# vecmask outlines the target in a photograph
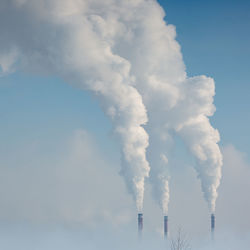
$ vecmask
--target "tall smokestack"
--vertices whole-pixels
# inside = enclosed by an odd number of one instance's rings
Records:
[[[215,215],[213,214],[211,214],[211,230],[212,240],[214,238],[214,234],[215,224]]]
[[[167,238],[168,236],[168,216],[164,216],[164,237]]]
[[[139,236],[141,236],[143,228],[143,215],[144,214],[140,213],[138,215],[138,232]]]

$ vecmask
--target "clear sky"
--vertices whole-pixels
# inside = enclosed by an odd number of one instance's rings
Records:
[[[0,77],[0,230],[0,245],[6,250],[16,250],[16,244],[11,242],[13,236],[22,249],[75,249],[87,244],[90,249],[100,249],[101,244],[105,245],[107,250],[112,244],[112,234],[117,236],[115,244],[119,248],[129,236],[136,234],[136,214],[133,201],[126,188],[120,174],[120,146],[112,131],[113,126],[109,118],[103,113],[100,102],[89,92],[68,84],[58,76],[24,71],[20,67],[17,71]],[[250,2],[242,0],[237,1],[159,0],[166,13],[165,21],[176,26],[177,40],[180,45],[188,76],[207,75],[215,80],[216,88],[215,103],[216,111],[211,120],[212,125],[220,131],[221,139],[220,144],[224,158],[223,177],[217,205],[218,229],[223,240],[224,235],[233,235],[236,239],[240,234],[239,243],[248,238],[250,230],[250,221],[249,217],[250,201],[248,197],[250,170],[250,145],[249,138],[250,116]],[[181,140],[177,137],[176,148],[173,153],[172,178],[170,182],[170,224],[174,233],[179,225],[195,239],[199,238],[198,244],[209,236],[209,218],[207,206],[203,199],[200,184],[193,169],[194,159],[188,153]],[[152,235],[152,241],[147,242],[148,247],[160,236],[162,215],[150,192],[151,186],[146,180],[145,215],[145,234]],[[105,233],[106,239],[102,236],[103,228],[107,229]],[[6,22],[7,29],[12,25]],[[28,241],[31,234],[33,241]],[[134,247],[132,240],[129,246]],[[81,232],[85,236],[81,240]]]

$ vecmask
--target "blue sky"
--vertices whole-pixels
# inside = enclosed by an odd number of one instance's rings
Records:
[[[7,191],[1,193],[2,203],[9,204],[12,210],[14,205],[20,203],[20,211],[16,211],[13,219],[9,213],[7,204],[3,209],[0,201],[0,220],[11,224],[17,220],[28,222],[34,217],[28,215],[24,212],[26,205],[7,197],[16,193],[11,188],[13,179],[20,186],[25,183],[25,178],[21,173],[20,182],[18,176],[23,170],[27,170],[28,176],[39,182],[39,176],[52,176],[47,182],[56,190],[65,186],[70,188],[75,182],[74,176],[69,173],[68,165],[72,164],[73,172],[78,176],[84,176],[84,181],[88,182],[88,177],[83,170],[79,171],[78,164],[71,159],[75,157],[85,162],[85,157],[81,158],[75,148],[79,143],[81,148],[86,154],[86,165],[93,165],[94,170],[90,175],[98,174],[98,166],[104,165],[103,175],[98,180],[101,184],[108,186],[109,174],[113,171],[114,175],[109,183],[116,183],[118,186],[113,197],[94,206],[102,206],[106,209],[118,199],[120,204],[115,206],[111,212],[118,216],[121,209],[125,219],[123,223],[135,232],[131,198],[126,191],[124,185],[119,183],[120,157],[120,149],[117,141],[112,132],[112,125],[110,120],[103,112],[97,99],[89,92],[73,87],[58,77],[27,73],[19,71],[0,77],[0,115],[1,119],[0,128],[0,163],[3,173],[2,178],[6,180],[6,184],[2,184]],[[204,75],[213,77],[216,84],[216,90],[215,103],[217,110],[211,121],[212,125],[220,130],[222,148],[225,155],[228,168],[225,172],[225,177],[221,191],[225,198],[218,200],[218,212],[221,229],[228,227],[228,218],[233,215],[235,203],[230,211],[224,213],[225,207],[230,205],[230,191],[239,193],[246,190],[247,185],[243,175],[248,176],[250,147],[249,137],[250,117],[250,73],[249,69],[250,47],[250,1],[213,1],[158,0],[166,12],[166,22],[176,26],[177,40],[180,44],[188,76]],[[190,170],[185,170],[183,175],[177,172],[183,172],[182,165],[191,165],[195,162],[188,153],[181,140],[177,140],[177,148],[174,154],[177,173],[172,184],[175,196],[170,204],[172,211],[179,207],[173,214],[173,220],[182,221],[187,229],[192,231],[193,235],[199,235],[207,231],[207,208],[199,189],[199,182],[195,180],[196,174]],[[242,194],[237,203],[242,204],[243,209],[242,216],[238,215],[233,219],[238,231],[250,232],[248,221],[244,224],[243,216],[250,206]],[[185,214],[179,215],[183,202],[184,198],[186,211],[190,213],[190,217],[197,215],[194,224],[202,229],[190,229],[190,219]],[[41,205],[38,200],[34,208],[45,206],[45,211],[53,196],[48,195],[49,201],[43,199],[49,191],[44,194],[38,183],[37,191],[42,194]],[[145,203],[147,214],[160,213],[147,194]],[[20,188],[24,193],[24,203],[29,203],[33,196],[27,190],[32,189],[32,180],[29,185]],[[73,200],[71,204],[79,204],[69,194],[64,202],[59,196],[58,202],[63,204]],[[81,197],[81,181],[76,178],[76,194]],[[104,187],[102,195],[104,197],[112,190],[117,188]],[[194,204],[189,204],[190,197],[186,195],[193,190]],[[152,219],[148,219],[148,225],[153,225],[158,230],[157,222]],[[33,172],[32,165],[36,168],[44,168],[45,172]],[[232,165],[239,164],[239,177]],[[75,138],[78,130],[84,131],[80,138]],[[63,167],[62,177],[58,171],[60,163]],[[11,169],[18,169],[20,163],[20,172],[14,173]],[[201,208],[199,212],[193,210],[196,205]],[[98,161],[94,156],[98,151],[100,155]],[[233,188],[242,182],[244,187]],[[51,174],[49,168],[57,167]],[[52,184],[53,180],[58,180],[59,184]],[[237,175],[236,181],[231,177]],[[81,212],[72,208],[75,213]],[[104,220],[104,226],[109,222]],[[87,183],[83,188],[88,189]],[[120,223],[115,220],[113,224]],[[84,142],[79,141],[82,137]],[[70,176],[67,181],[66,175]]]
[[[60,140],[61,134],[67,134],[71,131],[83,127],[92,133],[101,138],[100,141],[109,141],[107,137],[111,128],[110,122],[101,110],[97,101],[91,97],[90,93],[74,88],[56,77],[41,77],[25,74],[18,72],[1,79],[2,83],[1,88],[1,115],[5,118],[1,124],[3,133],[2,136],[6,144],[11,143],[13,147],[17,142],[22,143],[22,140],[28,140],[37,139],[41,140],[52,137],[55,140]]]

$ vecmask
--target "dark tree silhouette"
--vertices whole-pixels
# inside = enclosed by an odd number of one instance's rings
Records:
[[[191,247],[187,238],[185,234],[183,234],[181,228],[179,228],[176,238],[171,239],[170,242],[170,249],[173,250],[191,250]]]

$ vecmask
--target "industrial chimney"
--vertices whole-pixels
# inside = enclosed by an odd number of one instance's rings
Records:
[[[140,213],[138,215],[138,232],[139,236],[141,236],[143,228],[143,215],[144,214]]]
[[[164,237],[167,238],[168,236],[168,216],[164,216]]]
[[[211,232],[212,240],[214,238],[214,234],[215,224],[215,215],[213,214],[211,214]]]

